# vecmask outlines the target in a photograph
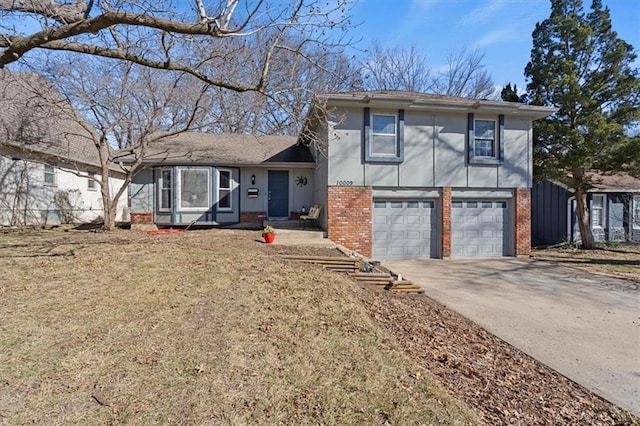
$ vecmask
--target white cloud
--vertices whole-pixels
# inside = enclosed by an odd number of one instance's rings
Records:
[[[530,39],[530,34],[523,32],[521,26],[513,23],[512,25],[488,32],[477,38],[474,44],[474,48],[485,48],[488,46],[499,43],[506,43],[519,42]]]
[[[476,8],[464,15],[459,22],[460,25],[475,25],[487,23],[495,20],[500,11],[509,5],[509,0],[491,0],[482,6]]]

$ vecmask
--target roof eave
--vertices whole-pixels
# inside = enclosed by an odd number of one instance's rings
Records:
[[[427,99],[422,99],[414,97],[400,98],[396,96],[388,96],[377,94],[373,96],[345,94],[325,95],[320,98],[326,101],[328,107],[352,107],[357,106],[361,107],[388,108],[401,108],[415,110],[422,110],[452,112],[474,112],[478,111],[521,115],[533,119],[543,118],[557,111],[556,108],[523,104],[519,103],[459,98]]]

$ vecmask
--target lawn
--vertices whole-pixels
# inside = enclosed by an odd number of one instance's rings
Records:
[[[45,231],[0,234],[0,423],[19,424],[341,424],[476,424],[479,416],[446,392],[440,382],[401,349],[396,340],[375,323],[353,293],[351,281],[315,267],[284,262],[276,253],[285,249],[257,243],[258,232],[212,230],[157,236],[127,231],[109,233]]]
[[[541,424],[640,425],[639,420],[540,363],[424,295],[395,294],[354,282],[345,276],[283,259],[282,254],[339,255],[338,251],[325,248],[263,245],[258,231],[203,230],[157,236],[131,231],[104,233],[51,230],[0,234],[0,424],[340,424],[356,425]]]
[[[551,261],[566,266],[579,269],[590,273],[609,276],[626,279],[633,282],[640,283],[640,244],[636,243],[611,243],[607,244],[600,244],[596,250],[583,250],[572,247],[564,247],[549,249],[538,249],[533,251],[533,255],[537,260],[546,261]]]

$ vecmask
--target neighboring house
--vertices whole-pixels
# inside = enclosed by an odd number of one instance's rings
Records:
[[[240,223],[260,223],[267,218],[286,219],[304,208],[308,209],[313,202],[314,172],[315,161],[308,148],[297,143],[297,138],[284,136],[258,136],[239,134],[182,133],[150,144],[145,153],[144,161],[145,169],[135,175],[130,188],[132,224],[186,225],[194,221],[199,225],[216,225]]]
[[[529,254],[531,243],[530,189],[532,185],[532,121],[551,114],[555,109],[516,103],[466,99],[400,92],[360,92],[324,95],[318,98],[312,111],[329,111],[309,116],[306,132],[299,138],[269,136],[184,134],[162,144],[153,146],[146,161],[150,169],[135,177],[132,195],[132,219],[159,224],[187,224],[194,220],[206,224],[252,222],[263,216],[287,218],[303,207],[318,203],[322,208],[321,223],[331,239],[365,255],[381,258],[399,258],[469,256],[508,256]]]
[[[98,156],[90,126],[80,117],[67,101],[40,76],[30,73],[19,73],[0,71],[0,161],[0,226],[55,224],[66,222],[88,222],[101,218],[103,214],[101,194],[98,183],[100,170]],[[110,183],[114,189],[124,182],[123,176],[114,169],[111,173]],[[119,203],[117,218],[121,220],[127,201],[125,197]]]
[[[588,190],[588,198],[591,227],[595,241],[640,241],[640,179],[623,174],[613,175],[593,175],[593,188]],[[577,222],[575,191],[557,182],[546,181],[534,185],[532,192],[532,237],[534,245],[552,245],[564,242],[579,242],[581,238]]]

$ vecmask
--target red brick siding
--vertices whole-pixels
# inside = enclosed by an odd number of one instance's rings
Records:
[[[372,252],[372,207],[373,201],[371,187],[352,187],[328,186],[327,215],[327,237],[333,241],[370,258]]]
[[[515,213],[515,255],[518,256],[531,255],[531,192],[530,188],[516,188]]]
[[[451,187],[444,187],[442,190],[442,219],[441,224],[442,246],[442,258],[449,258],[451,255],[451,214],[452,192]]]
[[[266,212],[264,211],[242,211],[240,214],[240,222],[245,223],[260,222],[264,220],[266,216]]]
[[[132,225],[139,224],[153,224],[153,213],[151,212],[131,212],[130,215],[131,223]]]

